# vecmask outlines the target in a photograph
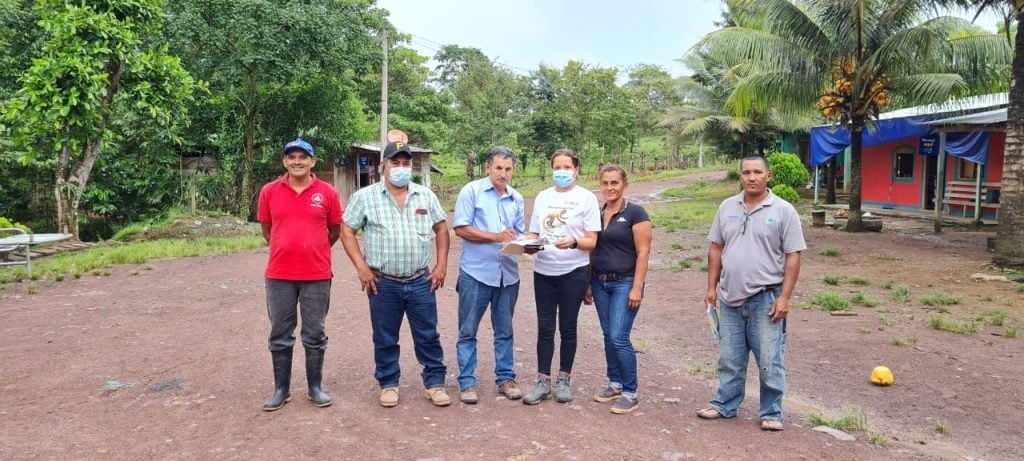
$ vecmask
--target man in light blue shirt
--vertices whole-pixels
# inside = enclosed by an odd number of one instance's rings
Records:
[[[500,253],[503,244],[513,240],[525,231],[524,198],[508,184],[514,170],[516,157],[511,149],[500,145],[490,151],[485,166],[488,176],[469,183],[460,190],[456,205],[453,223],[456,235],[463,239],[459,276],[456,288],[459,296],[459,335],[457,343],[457,355],[460,371],[458,379],[460,387],[460,398],[463,403],[474,404],[478,401],[477,381],[475,375],[477,360],[477,332],[483,315],[489,304],[491,308],[491,321],[494,332],[495,376],[499,392],[512,400],[521,399],[522,393],[515,382],[513,332],[513,315],[519,289],[518,261],[515,256]]]

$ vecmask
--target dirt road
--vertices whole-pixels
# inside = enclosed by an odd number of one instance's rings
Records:
[[[823,275],[868,278],[872,285],[828,287],[843,292],[865,290],[884,302],[874,309],[856,308],[856,317],[835,317],[814,308],[791,313],[786,431],[774,434],[758,430],[755,376],[748,383],[748,401],[734,421],[700,421],[693,415],[714,393],[717,346],[709,337],[700,303],[707,277],[695,267],[678,273],[667,269],[681,258],[702,258],[707,245],[701,233],[655,233],[654,267],[634,335],[639,355],[641,408],[629,416],[614,415],[589,397],[605,383],[599,322],[592,308],[582,309],[574,402],[564,405],[549,400],[534,408],[501,398],[493,386],[491,338],[487,318],[480,336],[481,403],[436,409],[424,398],[407,326],[402,329],[402,404],[390,410],[377,405],[367,301],[340,246],[336,246],[325,382],[336,403],[321,410],[305,400],[301,350],[296,351],[292,402],[273,414],[259,410],[272,387],[262,275],[266,250],[209,257],[150,262],[151,270],[118,266],[109,277],[88,276],[47,286],[29,296],[20,285],[0,291],[0,403],[0,459],[264,459],[285,457],[352,459],[964,459],[1018,459],[1024,456],[1019,430],[1024,401],[1023,341],[991,335],[1002,330],[989,326],[972,337],[930,330],[927,311],[918,303],[895,303],[878,284],[887,279],[910,286],[915,299],[932,291],[961,292],[965,302],[948,308],[964,319],[998,308],[1014,319],[1024,319],[1021,296],[1010,283],[977,284],[968,279],[989,256],[983,249],[890,233],[856,235],[807,228],[808,249],[797,294],[797,305],[806,305],[810,294],[823,289]],[[533,289],[527,260],[515,323],[519,383],[528,389],[536,367]],[[818,410],[833,418],[847,407],[865,412],[870,430],[891,439],[884,448],[869,444],[864,433],[852,432],[858,440],[846,443],[810,430],[804,414]],[[457,397],[454,345],[457,331],[455,280],[458,268],[458,239],[454,239],[447,286],[439,292],[440,328],[448,366],[449,393]],[[875,388],[866,381],[872,366],[886,364],[896,372],[896,386]],[[636,185],[631,192],[639,199],[696,177]],[[839,257],[820,256],[818,251],[827,246],[842,248]],[[912,346],[893,345],[894,336],[916,338]],[[936,433],[936,420],[945,425],[947,434]]]

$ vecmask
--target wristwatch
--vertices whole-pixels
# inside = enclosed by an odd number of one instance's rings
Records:
[[[577,249],[578,247],[578,241],[574,236],[573,238],[573,242],[571,246],[569,247],[572,249]]]

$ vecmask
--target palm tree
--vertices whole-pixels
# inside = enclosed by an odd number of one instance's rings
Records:
[[[746,66],[745,77],[738,82],[727,103],[736,114],[774,110],[786,115],[803,113],[811,107],[817,108],[826,119],[849,130],[851,134],[851,175],[848,231],[861,231],[861,161],[863,132],[884,108],[940,102],[979,91],[996,91],[1005,88],[1006,82],[998,73],[1009,63],[1010,52],[1005,39],[978,29],[962,19],[951,17],[937,17],[920,21],[935,3],[924,0],[812,0],[793,2],[785,0],[726,0],[737,25],[711,33],[695,46],[696,51],[722,61]]]
[[[691,76],[678,79],[676,83],[682,104],[668,108],[657,126],[668,128],[667,137],[671,144],[678,145],[686,141],[696,140],[700,143],[702,152],[704,141],[713,136],[728,136],[740,142],[740,156],[746,155],[747,144],[756,144],[751,148],[763,150],[764,145],[758,145],[757,140],[767,133],[780,130],[781,122],[771,115],[753,112],[737,115],[729,110],[727,102],[741,76],[737,73],[738,67],[731,68],[706,56],[692,53],[682,59],[683,63],[694,72]]]
[[[977,15],[987,9],[996,10],[1004,19],[1004,31],[1009,42],[1011,31],[1010,23],[1012,19],[1018,25],[1012,42],[1013,52],[1006,134],[1006,139],[1001,186],[999,219],[993,261],[998,266],[1024,268],[1024,81],[1024,30],[1020,25],[1024,19],[1024,0],[940,0],[935,2],[943,6],[957,5],[976,8]]]

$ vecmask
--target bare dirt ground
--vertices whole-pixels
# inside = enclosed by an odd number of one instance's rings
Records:
[[[668,268],[685,258],[702,259],[707,246],[702,232],[655,233],[654,267],[633,337],[639,349],[641,408],[622,417],[589,398],[605,383],[600,328],[593,309],[584,307],[580,319],[580,345],[574,374],[575,400],[566,406],[549,400],[534,408],[500,398],[493,383],[489,320],[484,319],[480,340],[481,403],[436,409],[424,397],[407,327],[403,334],[401,405],[389,410],[377,403],[367,302],[339,244],[335,249],[333,304],[327,323],[330,338],[324,382],[336,403],[321,410],[305,399],[301,347],[296,352],[292,401],[277,413],[259,410],[272,388],[262,276],[266,250],[218,256],[149,262],[153,270],[119,266],[110,277],[88,276],[43,287],[38,294],[26,294],[24,286],[9,286],[0,293],[0,422],[0,459],[266,459],[283,457],[361,459],[1015,459],[1024,457],[1020,428],[1024,406],[1024,340],[1001,337],[1005,329],[989,325],[970,337],[930,329],[921,297],[936,291],[962,294],[962,303],[948,307],[953,318],[972,319],[991,310],[1004,310],[1012,321],[1024,321],[1024,298],[1010,282],[973,282],[969,277],[991,258],[984,248],[985,233],[947,232],[939,239],[926,232],[930,222],[888,222],[886,233],[853,235],[831,230],[805,228],[808,246],[789,326],[787,430],[768,434],[757,429],[757,378],[751,373],[747,401],[736,420],[701,421],[693,415],[714,393],[717,346],[709,337],[701,303],[707,276],[695,267],[676,273]],[[517,369],[521,386],[528,388],[536,367],[533,289],[527,260],[516,318]],[[439,292],[440,329],[449,369],[449,393],[457,397],[455,353],[458,240],[454,238],[447,286]],[[864,432],[851,432],[858,440],[845,443],[810,429],[805,415],[818,412],[836,418],[847,408],[864,411],[870,431],[890,438],[886,447],[870,445]],[[810,296],[826,288],[843,293],[863,290],[883,302],[876,308],[854,307],[855,316],[837,317],[811,307]],[[701,174],[677,180],[633,185],[632,195],[650,203],[658,190],[715,175]],[[896,374],[895,386],[873,387],[867,377],[875,365],[888,365]],[[880,284],[887,279],[910,287],[912,302],[895,302]],[[821,280],[826,276],[867,278],[871,285],[827,287]],[[839,257],[820,256],[824,247],[840,248]],[[916,343],[897,347],[892,338],[916,338]],[[938,434],[936,421],[948,430]]]

